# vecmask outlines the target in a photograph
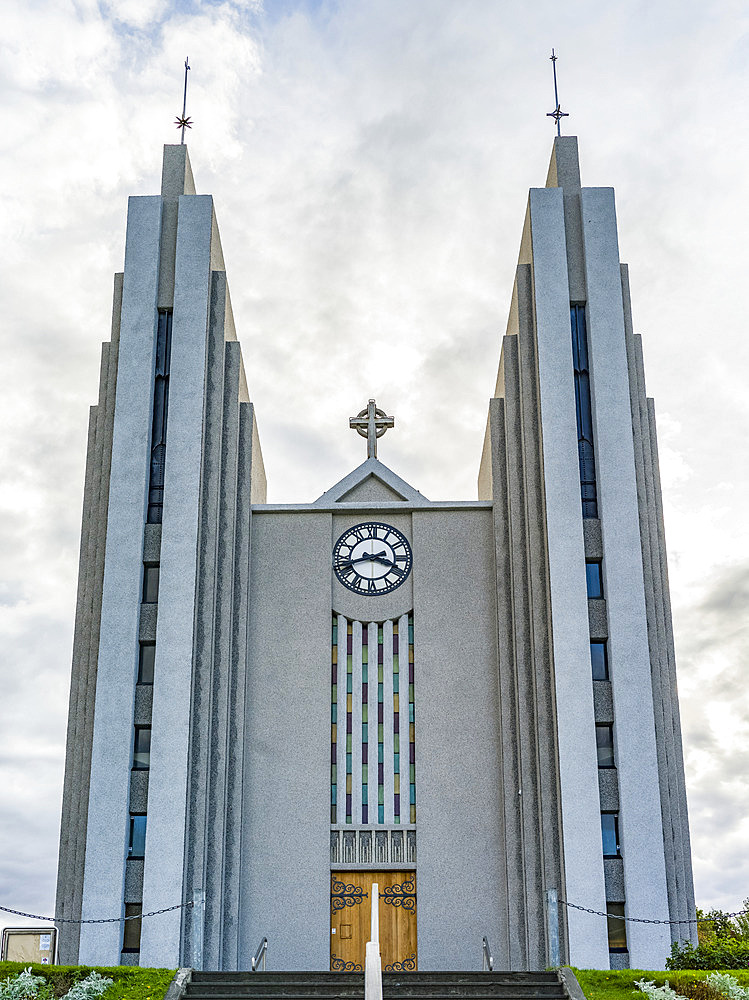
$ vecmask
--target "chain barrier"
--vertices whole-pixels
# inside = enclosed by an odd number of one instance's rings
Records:
[[[142,914],[109,918],[87,919],[77,919],[43,916],[5,907],[0,904],[0,911],[28,918],[52,923],[83,924],[95,924],[118,923],[129,920],[139,919],[171,912],[178,909],[194,907],[195,903],[193,900]]]
[[[0,905],[0,911],[32,919],[55,923],[82,924],[93,924],[120,923],[127,920],[140,919],[175,911],[184,908],[193,908],[196,902],[191,900],[186,902],[142,914],[109,918],[87,919],[76,919],[44,916],[25,912]],[[635,923],[663,925],[676,925],[706,923],[715,922],[722,919],[749,915],[749,909],[723,914],[719,917],[705,917],[690,919],[673,920],[667,919],[638,918],[599,911],[560,899],[558,903],[572,909],[612,919]]]
[[[711,922],[716,922],[721,919],[747,915],[749,910],[745,909],[731,913],[723,914],[719,917],[707,917],[677,920],[628,917],[606,912],[598,911],[559,899],[559,904],[584,912],[617,920],[647,924],[669,925],[692,924]]]

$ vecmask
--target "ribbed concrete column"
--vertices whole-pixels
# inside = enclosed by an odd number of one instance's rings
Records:
[[[156,196],[129,199],[110,485],[105,567],[103,585],[96,701],[95,707],[86,857],[82,909],[83,919],[119,916],[123,897],[133,725],[133,708],[141,596],[143,527],[145,516],[151,417],[162,198]],[[95,924],[82,927],[79,961],[92,964],[119,964],[122,929],[120,924]]]
[[[614,705],[616,751],[620,801],[620,821],[627,913],[632,916],[665,919],[668,914],[664,853],[643,570],[620,269],[613,190],[608,188],[583,188],[582,193],[583,236],[588,297],[588,333],[600,517],[602,525],[605,587],[609,624],[609,658]],[[657,925],[627,924],[630,965],[635,968],[662,968],[670,947],[669,929]]]
[[[597,760],[588,632],[588,615],[577,445],[563,195],[561,187],[530,190],[530,214],[534,296],[538,358],[554,664],[555,675],[566,899],[579,905],[605,912],[605,893],[601,842]],[[609,964],[606,921],[570,908],[567,913],[570,963],[587,968],[607,968]]]
[[[161,570],[153,699],[151,763],[143,897],[144,912],[174,905],[183,898],[183,880],[188,749],[199,524],[207,323],[210,287],[213,204],[211,196],[181,196],[179,202],[165,483],[161,551]],[[140,961],[142,966],[173,967],[180,965],[181,910],[143,920]]]

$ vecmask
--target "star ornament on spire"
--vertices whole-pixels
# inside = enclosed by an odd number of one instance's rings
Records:
[[[553,49],[550,57],[553,67],[553,71],[555,98],[556,106],[553,112],[547,113],[547,117],[552,117],[556,123],[557,129],[557,135],[561,137],[561,131],[560,122],[563,117],[568,117],[570,113],[562,112],[558,96],[556,69],[556,65],[557,58]]]
[[[181,130],[181,144],[184,144],[185,128],[192,128],[193,121],[186,113],[187,88],[188,80],[188,73],[191,68],[189,65],[189,56],[185,61],[184,87],[183,98],[183,107],[181,116],[177,116],[175,120],[176,127]]]

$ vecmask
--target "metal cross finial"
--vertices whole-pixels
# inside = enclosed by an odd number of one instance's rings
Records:
[[[187,92],[188,72],[191,68],[189,65],[189,56],[185,61],[184,91],[182,115],[177,117],[175,121],[177,128],[181,128],[181,144],[184,144],[185,138],[185,128],[192,128],[192,120],[186,116],[186,104]]]
[[[555,94],[555,100],[556,106],[554,112],[547,113],[547,117],[551,117],[555,120],[557,128],[557,135],[561,137],[561,130],[560,126],[561,118],[570,116],[569,114],[561,111],[558,95],[557,87],[556,66],[556,62],[557,58],[553,48],[550,58],[553,65],[554,86]]]
[[[367,458],[377,458],[377,453],[376,441],[389,429],[394,427],[394,417],[386,415],[385,411],[376,407],[375,399],[369,399],[367,407],[359,412],[356,417],[350,417],[349,422],[350,428],[356,430],[359,435],[367,438]]]

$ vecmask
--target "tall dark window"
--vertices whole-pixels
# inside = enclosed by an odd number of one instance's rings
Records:
[[[618,823],[618,813],[601,813],[602,844],[604,857],[620,857],[620,852],[619,832]]]
[[[159,564],[144,564],[143,573],[143,580],[142,603],[156,603],[158,599],[160,572],[160,568]]]
[[[151,642],[142,642],[139,648],[139,662],[137,684],[143,684],[152,685],[154,677],[155,647],[155,643]]]
[[[602,565],[600,561],[586,561],[586,575],[587,597],[593,599],[598,599],[603,598],[603,588]]]
[[[142,919],[142,903],[125,903],[124,912],[125,918],[123,932],[123,942],[122,951],[126,953],[140,952],[141,927]]]
[[[145,842],[147,818],[145,814],[130,814],[130,822],[128,856],[129,859],[140,859],[144,858],[145,848]]]
[[[132,766],[134,770],[146,770],[150,768],[151,732],[151,726],[136,726],[134,735],[133,762]]]
[[[574,377],[582,510],[584,518],[598,518],[596,479],[592,419],[587,337],[584,305],[571,305],[571,319]]]
[[[613,903],[607,902],[607,909],[608,940],[610,952],[627,952],[626,924],[624,919],[625,913],[625,903]]]
[[[598,768],[613,768],[615,765],[614,756],[613,733],[613,726],[610,724],[596,724],[596,736],[598,763]]]
[[[592,673],[593,680],[608,680],[609,676],[607,654],[607,645],[605,640],[590,640],[590,650]]]
[[[154,381],[150,470],[147,521],[151,523],[161,523],[163,510],[164,481],[170,362],[172,322],[172,312],[168,310],[159,310]]]

